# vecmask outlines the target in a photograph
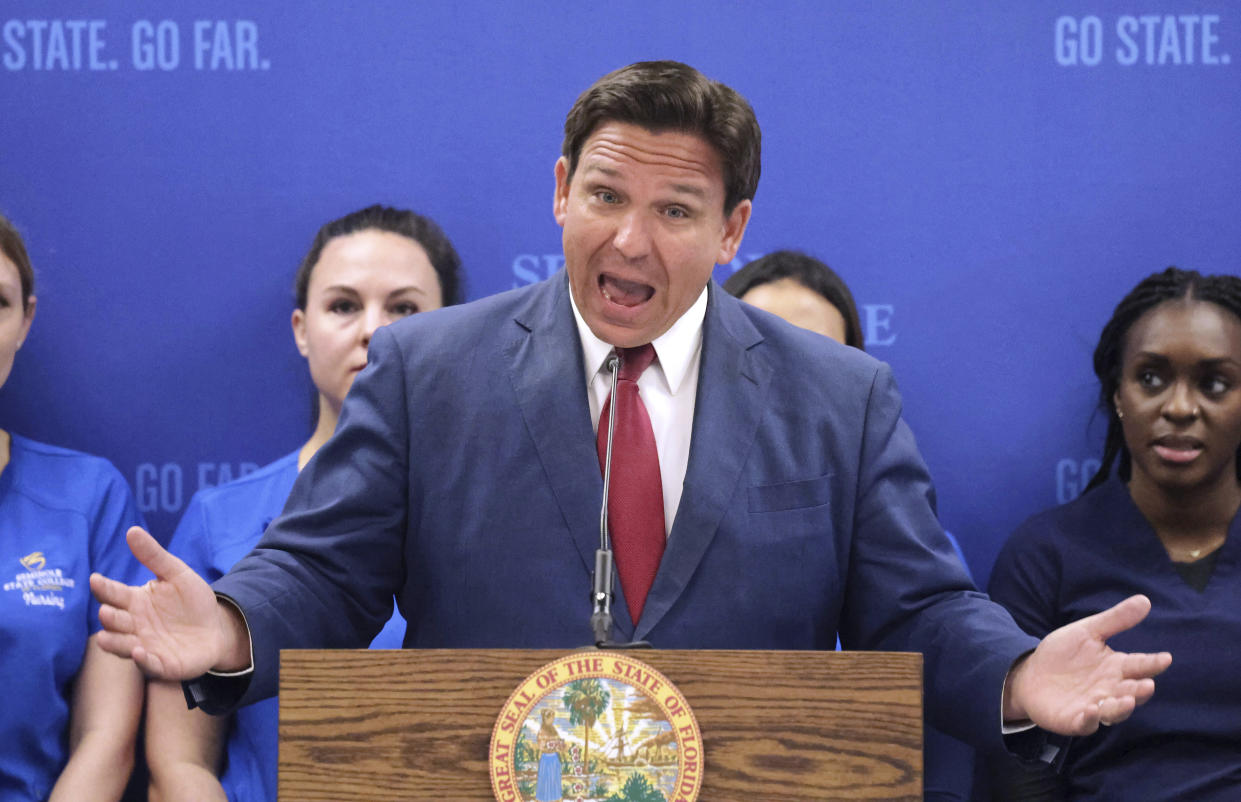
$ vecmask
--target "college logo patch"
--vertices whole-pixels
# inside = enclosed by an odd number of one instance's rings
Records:
[[[685,698],[663,675],[637,659],[615,652],[578,652],[548,663],[527,677],[505,703],[492,734],[489,759],[493,792],[498,802],[692,802],[697,799],[703,776],[703,750],[699,727]]]
[[[3,592],[20,592],[26,606],[54,607],[63,610],[65,605],[64,590],[75,588],[75,579],[64,577],[61,568],[46,568],[47,562],[42,552],[36,551],[19,559],[19,563],[25,570],[16,574],[12,581],[3,584]]]

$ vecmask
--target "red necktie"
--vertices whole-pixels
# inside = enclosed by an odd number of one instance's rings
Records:
[[[664,514],[661,477],[655,441],[649,417],[640,396],[637,380],[655,357],[653,345],[648,344],[635,348],[617,348],[622,360],[614,396],[605,403],[599,419],[597,445],[602,470],[606,454],[609,408],[614,401],[617,405],[608,506],[609,527],[620,580],[633,623],[638,623],[665,548]]]

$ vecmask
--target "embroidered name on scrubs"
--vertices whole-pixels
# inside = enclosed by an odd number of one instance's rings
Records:
[[[22,557],[19,561],[24,570],[16,574],[12,582],[6,582],[3,586],[3,592],[20,592],[26,606],[43,606],[54,607],[63,610],[65,606],[64,591],[75,587],[75,579],[64,577],[61,568],[47,568],[47,562],[42,552],[37,551]]]

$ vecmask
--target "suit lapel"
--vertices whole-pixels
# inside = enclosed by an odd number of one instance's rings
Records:
[[[712,281],[704,327],[697,394],[689,460],[681,500],[665,552],[634,636],[638,640],[646,637],[673,606],[688,585],[718,529],[725,510],[732,499],[764,407],[771,369],[759,354],[749,350],[763,339],[740,308],[740,302],[727,295]]]
[[[602,494],[602,483],[585,388],[582,350],[569,300],[566,275],[562,271],[532,292],[530,303],[513,316],[518,332],[508,347],[509,373],[519,408],[572,540],[564,547],[577,549],[585,573],[580,577],[567,577],[557,581],[581,581],[583,635],[589,631],[589,580],[599,542],[599,510]],[[633,628],[618,582],[613,610],[615,622],[626,637],[631,637]]]

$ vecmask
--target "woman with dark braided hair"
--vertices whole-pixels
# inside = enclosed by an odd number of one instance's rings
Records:
[[[1009,760],[990,765],[993,799],[1241,800],[1241,674],[1233,657],[1241,638],[1241,348],[1241,277],[1170,269],[1144,279],[1121,301],[1102,333],[1093,360],[1109,425],[1101,468],[1078,500],[1035,516],[1020,527],[1005,546],[992,573],[989,591],[1031,635],[1041,636],[1062,625],[1097,612],[1136,592],[1152,599],[1152,611],[1144,626],[1113,638],[1115,648],[1140,651],[1155,643],[1177,657],[1160,681],[1160,693],[1124,724],[1069,743],[1060,772],[1025,769]]]

